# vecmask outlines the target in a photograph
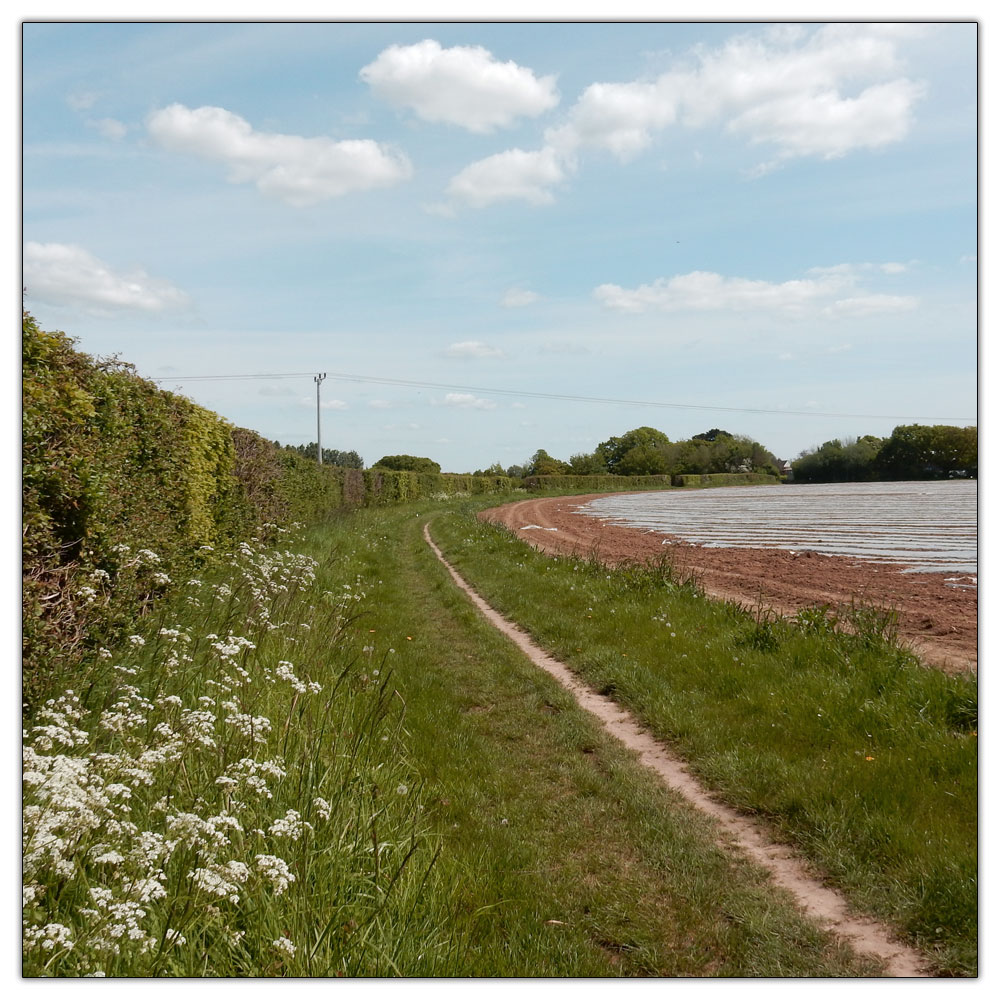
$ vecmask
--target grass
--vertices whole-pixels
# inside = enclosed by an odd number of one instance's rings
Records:
[[[378,578],[378,599],[364,622],[395,651],[393,681],[406,703],[406,727],[411,758],[419,770],[430,819],[443,842],[435,873],[453,906],[448,919],[457,943],[454,974],[477,976],[709,976],[856,975],[874,970],[803,920],[751,865],[716,848],[708,823],[661,786],[551,679],[531,665],[470,606],[422,540],[425,505],[404,511],[363,512],[341,526],[323,532],[364,578]]]
[[[309,558],[252,550],[160,606],[131,644],[90,665],[74,698],[56,699],[27,723],[25,975],[208,976],[858,976],[878,971],[806,921],[748,861],[715,847],[709,823],[655,781],[558,686],[480,618],[424,544],[420,530],[429,516],[438,542],[478,589],[598,687],[609,690],[676,746],[729,800],[766,815],[862,903],[895,919],[951,974],[975,969],[967,884],[975,875],[975,687],[916,667],[874,635],[837,639],[818,615],[793,630],[767,616],[708,602],[664,568],[610,573],[593,564],[547,558],[471,516],[494,497],[358,511],[313,529],[298,546]],[[907,840],[893,810],[912,822]],[[925,789],[908,780],[922,768]]]
[[[482,595],[599,690],[610,692],[686,758],[701,778],[731,803],[767,818],[780,836],[796,844],[861,907],[896,924],[946,974],[975,975],[977,940],[977,699],[975,679],[924,668],[895,641],[892,614],[863,605],[842,612],[854,632],[836,632],[823,608],[803,613],[796,622],[785,622],[763,610],[707,600],[667,564],[613,572],[593,561],[551,558],[536,552],[504,529],[476,521],[467,510],[436,517],[431,530],[446,554]]]

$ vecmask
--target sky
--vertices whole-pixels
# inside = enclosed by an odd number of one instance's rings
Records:
[[[454,473],[522,463],[540,448],[565,460],[635,426],[655,426],[676,441],[716,426],[752,437],[786,460],[833,438],[889,434],[904,423],[974,424],[977,416],[977,24],[969,22],[388,22],[25,22],[22,37],[22,262],[26,306],[43,328],[64,330],[90,355],[119,355],[145,376],[272,440],[294,445],[316,440],[316,374],[320,372],[323,447],[358,451],[368,465],[387,453],[429,456]]]

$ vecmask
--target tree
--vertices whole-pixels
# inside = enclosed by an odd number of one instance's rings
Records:
[[[328,449],[323,447],[323,464],[347,468],[364,469],[364,461],[356,451],[343,451],[336,449]],[[315,461],[317,453],[317,442],[310,442],[310,444],[286,447],[305,457]]]
[[[477,470],[471,475],[478,476],[485,476],[489,477],[496,476],[501,477],[506,475],[505,471],[498,461],[485,470]]]
[[[876,463],[881,478],[896,480],[912,480],[944,478],[958,474],[976,476],[978,472],[978,450],[977,429],[973,427],[958,428],[950,425],[923,425],[914,424],[897,426],[881,448]]]
[[[572,474],[585,476],[590,475],[599,475],[605,473],[606,470],[603,462],[596,452],[582,453],[571,455],[568,463]]]
[[[648,474],[644,472],[623,472],[621,467],[626,455],[634,449],[639,449],[626,464],[626,468],[646,468],[657,464],[652,455],[657,448],[665,448],[671,443],[666,434],[652,427],[645,426],[631,430],[620,436],[612,437],[598,445],[595,454],[599,456],[607,471],[612,474],[625,474],[629,475]]]
[[[395,471],[413,471],[419,473],[441,473],[441,466],[429,458],[406,455],[394,455],[392,456],[384,456],[372,467],[379,467]]]
[[[661,475],[669,472],[669,461],[666,449],[670,444],[660,445],[646,442],[635,445],[623,454],[616,465],[616,474],[627,476]]]
[[[718,428],[713,428],[708,431],[698,434],[692,436],[692,440],[703,440],[711,443],[715,441],[720,435],[724,435],[730,437],[734,436],[725,431]]]
[[[571,468],[566,463],[551,456],[543,449],[539,449],[527,463],[526,474],[535,476],[544,475],[558,475],[567,474]]]

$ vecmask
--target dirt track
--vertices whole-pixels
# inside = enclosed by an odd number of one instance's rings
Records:
[[[947,586],[944,573],[905,573],[883,564],[876,565],[852,558],[764,549],[708,548],[690,544],[671,536],[618,526],[575,511],[579,506],[603,494],[526,500],[481,512],[479,517],[503,524],[541,550],[551,553],[593,556],[609,564],[655,561],[667,556],[680,574],[694,577],[709,595],[757,606],[759,602],[785,615],[815,604],[845,605],[862,602],[898,609],[901,636],[926,662],[954,671],[977,669],[978,640],[978,591]]]
[[[468,596],[487,620],[517,645],[533,664],[549,673],[572,693],[582,709],[593,714],[611,735],[637,754],[639,761],[699,811],[717,820],[720,845],[740,849],[771,874],[776,884],[789,892],[800,908],[821,926],[847,940],[859,952],[883,960],[887,976],[920,977],[928,975],[925,961],[919,953],[898,941],[890,928],[880,922],[854,913],[844,897],[816,877],[793,849],[774,840],[763,825],[714,798],[689,771],[685,763],[648,733],[628,712],[610,698],[591,690],[565,665],[547,654],[513,623],[501,616],[463,579],[445,557],[432,538],[427,523],[423,532],[426,541],[458,586]]]

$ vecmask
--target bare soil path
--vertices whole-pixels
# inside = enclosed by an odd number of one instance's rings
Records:
[[[856,951],[883,961],[887,975],[894,977],[924,977],[929,975],[922,955],[897,940],[889,927],[877,921],[853,913],[844,897],[811,874],[805,864],[790,848],[774,841],[763,827],[741,813],[713,798],[669,749],[640,727],[634,718],[617,703],[585,686],[567,666],[545,653],[528,635],[486,603],[446,560],[424,524],[424,538],[457,584],[470,598],[487,620],[512,640],[533,663],[550,674],[574,695],[581,707],[595,716],[608,732],[637,754],[641,762],[696,808],[717,820],[720,846],[742,850],[770,874],[777,885],[789,892],[799,907],[819,925],[848,941]]]
[[[976,670],[978,643],[978,591],[948,586],[945,573],[907,573],[893,567],[852,558],[771,549],[711,548],[690,544],[676,537],[617,525],[578,512],[579,507],[603,494],[530,499],[480,512],[479,517],[503,524],[543,552],[598,558],[609,565],[659,560],[666,554],[680,574],[693,576],[709,595],[752,605],[762,604],[782,614],[793,614],[801,608],[818,604],[840,606],[860,602],[898,609],[900,634],[904,642],[928,663],[950,671]]]

